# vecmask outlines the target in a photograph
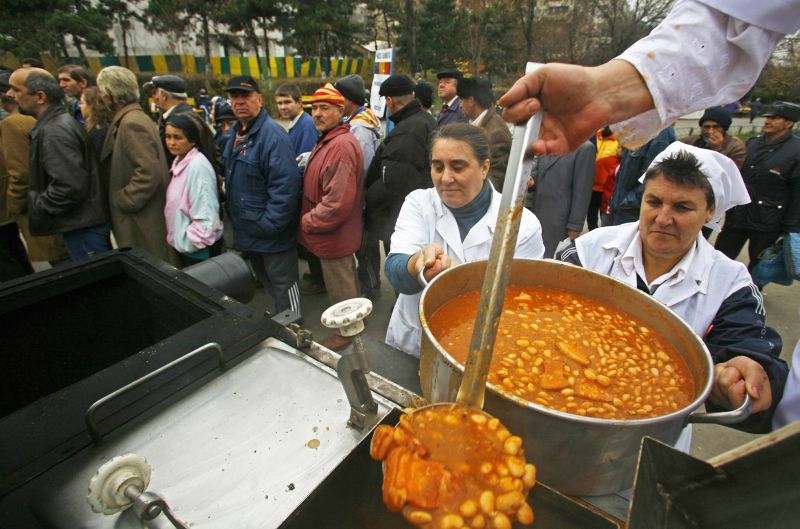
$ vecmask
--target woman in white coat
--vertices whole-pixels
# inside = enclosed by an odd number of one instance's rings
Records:
[[[431,175],[435,187],[414,191],[407,196],[400,212],[391,241],[391,251],[385,262],[385,275],[400,294],[392,313],[385,343],[418,357],[421,340],[421,326],[418,313],[420,294],[423,288],[417,279],[420,271],[428,282],[449,267],[465,262],[488,258],[500,204],[501,196],[486,179],[490,166],[490,150],[488,140],[482,129],[468,124],[451,124],[433,133],[431,149]],[[521,258],[542,258],[544,251],[540,223],[532,213],[524,209],[514,256]]]
[[[702,226],[717,221],[727,208],[750,201],[740,175],[733,161],[718,153],[675,142],[655,158],[644,177],[644,193],[638,222],[597,229],[576,239],[572,246],[560,253],[558,258],[608,275],[645,292],[671,309],[702,337],[710,352],[715,365],[713,389],[705,405],[709,411],[732,409],[743,404],[745,391],[753,400],[751,418],[733,427],[752,432],[769,432],[771,418],[776,404],[782,394],[788,370],[785,362],[779,358],[782,344],[780,336],[771,328],[766,326],[763,301],[744,264],[730,259],[712,247],[700,233]]]

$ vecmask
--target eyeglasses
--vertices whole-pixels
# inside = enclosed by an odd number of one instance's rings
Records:
[[[701,129],[706,130],[723,130],[723,126],[716,124],[703,124],[705,125],[701,125]]]

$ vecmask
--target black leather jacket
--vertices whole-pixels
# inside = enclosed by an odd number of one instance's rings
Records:
[[[757,231],[769,231],[796,232],[800,231],[800,137],[790,134],[772,142],[767,142],[763,135],[747,141],[747,155],[741,172],[751,198],[752,203],[734,208],[726,213],[726,226]]]
[[[38,118],[36,126],[31,130],[29,187],[28,191],[29,205],[28,209],[31,234],[38,236],[66,232],[98,225],[109,221],[107,186],[101,183],[95,149],[84,128],[58,104],[52,104]]]

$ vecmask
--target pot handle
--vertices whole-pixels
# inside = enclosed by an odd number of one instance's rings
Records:
[[[752,400],[749,394],[745,393],[745,399],[742,405],[734,410],[722,412],[710,413],[695,413],[688,416],[688,423],[709,423],[725,425],[738,423],[748,418],[751,414]]]
[[[426,269],[424,266],[419,272],[417,275],[417,281],[419,285],[423,287],[423,288],[427,286],[428,282],[425,278],[424,276],[424,272]]]

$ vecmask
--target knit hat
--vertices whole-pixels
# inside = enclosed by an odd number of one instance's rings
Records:
[[[364,80],[359,74],[353,74],[342,78],[334,84],[334,87],[347,99],[358,105],[362,105],[366,102]]]
[[[702,117],[700,118],[699,123],[702,127],[703,122],[709,120],[718,123],[726,132],[732,123],[732,119],[730,113],[722,107],[713,107],[706,110]]]
[[[326,102],[338,106],[344,106],[344,97],[331,83],[327,83],[322,87],[318,88],[310,98],[311,104],[315,103]]]
[[[410,94],[414,92],[414,84],[406,75],[392,75],[381,84],[379,91],[380,96],[384,96],[396,97]]]

